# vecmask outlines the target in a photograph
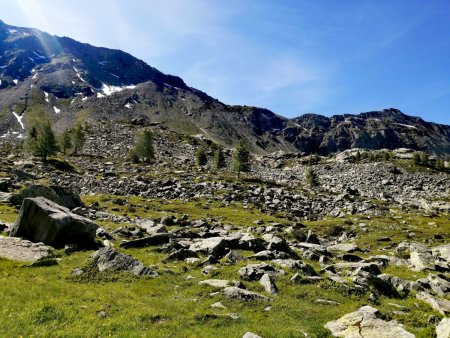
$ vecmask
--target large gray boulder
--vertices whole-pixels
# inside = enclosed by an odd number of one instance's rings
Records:
[[[96,232],[99,227],[94,223],[88,219],[72,213],[68,209],[42,197],[26,198],[23,202],[17,219],[10,232],[10,236],[15,237],[21,237],[29,240],[33,242],[41,242],[59,249],[67,244],[76,244],[82,248],[88,248],[95,247],[95,242]]]
[[[413,338],[416,336],[405,330],[401,324],[394,320],[390,321],[386,321],[380,318],[381,316],[378,310],[370,306],[362,306],[359,310],[345,315],[337,320],[326,323],[324,327],[331,331],[332,335],[335,337],[350,337],[355,338],[372,337],[395,338]]]
[[[32,263],[37,261],[42,260],[50,256],[52,252],[52,249],[42,243],[34,243],[20,238],[0,236],[0,257],[12,260],[24,262],[30,262]]]
[[[15,194],[10,197],[10,202],[14,205],[18,206],[22,204],[25,198],[43,197],[58,204],[68,208],[71,210],[75,208],[83,206],[83,204],[78,193],[66,188],[59,186],[49,186],[51,187],[40,185],[32,185],[27,188],[16,194]]]

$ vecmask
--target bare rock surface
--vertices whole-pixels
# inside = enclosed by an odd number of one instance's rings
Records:
[[[415,336],[404,329],[403,326],[396,321],[388,321],[381,319],[381,315],[377,309],[370,306],[364,306],[356,311],[345,315],[337,320],[328,322],[325,326],[325,328],[329,329],[334,337],[341,337],[364,338],[372,337],[395,338],[414,338]]]
[[[22,237],[35,242],[42,242],[48,245],[54,246],[56,248],[60,248],[67,244],[76,244],[80,247],[95,247],[95,242],[96,232],[99,227],[87,218],[71,213],[68,209],[42,197],[26,198],[21,207],[18,218],[11,230],[10,235],[14,237]]]
[[[15,237],[10,237],[0,236],[0,257],[8,259],[17,261],[30,262],[35,262],[42,259],[47,258],[52,253],[52,249],[42,243],[34,243],[30,241],[23,239]]]

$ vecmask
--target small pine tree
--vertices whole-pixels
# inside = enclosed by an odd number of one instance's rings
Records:
[[[217,147],[214,152],[213,164],[213,168],[217,170],[218,170],[224,167],[225,165],[225,158],[223,152],[223,150],[221,146],[217,146]]]
[[[419,165],[420,163],[420,156],[416,151],[413,155],[413,162],[415,165]]]
[[[206,164],[207,162],[207,158],[205,148],[202,146],[200,146],[197,150],[195,154],[196,162],[196,163],[198,166],[202,166]]]
[[[376,157],[374,153],[372,151],[369,156],[369,160],[370,162],[374,162],[376,161]]]
[[[428,157],[426,152],[422,152],[421,157],[421,161],[422,165],[427,166],[428,164]]]
[[[361,161],[361,154],[358,150],[355,156],[355,162],[358,163]]]
[[[72,137],[73,153],[76,154],[79,152],[84,145],[86,140],[85,131],[82,125],[78,124],[75,128],[73,132]]]
[[[445,165],[444,160],[440,159],[438,159],[436,163],[436,167],[440,170],[441,170],[445,169]]]
[[[237,146],[233,155],[232,167],[234,171],[238,172],[238,178],[240,177],[240,173],[242,172],[246,172],[250,171],[250,153],[248,149],[243,141],[240,141]]]
[[[51,127],[50,121],[46,121],[41,125],[36,127],[32,127],[29,134],[28,142],[28,146],[31,151],[35,156],[39,156],[44,161],[46,161],[48,157],[54,155],[59,150],[55,135]]]
[[[306,178],[307,184],[311,187],[313,187],[317,185],[317,181],[316,176],[312,168],[311,167],[307,170],[306,174]]]
[[[154,159],[155,155],[153,143],[153,133],[149,129],[145,129],[136,135],[134,144],[133,148],[130,153],[130,158],[135,162],[141,161],[148,162]]]
[[[59,142],[60,148],[64,155],[65,155],[67,150],[69,150],[72,146],[72,141],[70,133],[71,132],[67,129],[65,129],[63,133],[60,135]]]
[[[384,152],[383,151],[382,156],[383,161],[389,161],[390,159],[390,157],[389,152]]]

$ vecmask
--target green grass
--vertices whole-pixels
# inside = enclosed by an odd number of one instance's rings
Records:
[[[84,266],[91,252],[78,252],[71,255],[62,255],[58,265],[31,268],[22,263],[0,259],[0,285],[5,286],[0,288],[0,336],[63,336],[92,337],[99,336],[132,337],[240,337],[249,330],[265,337],[301,337],[305,331],[312,337],[329,337],[331,333],[322,326],[327,322],[336,319],[369,303],[367,292],[360,295],[350,294],[343,288],[328,281],[313,285],[294,285],[289,281],[294,272],[288,271],[276,278],[280,293],[271,297],[273,301],[249,303],[226,299],[212,287],[198,285],[199,280],[212,278],[239,280],[238,269],[252,261],[246,261],[233,265],[219,264],[214,272],[207,276],[201,274],[202,267],[192,266],[182,262],[162,263],[166,255],[153,248],[120,250],[142,261],[145,265],[156,269],[160,275],[156,278],[136,278],[121,274],[114,274],[109,278],[78,279],[69,277],[74,268]],[[252,225],[255,220],[262,219],[267,223],[273,221],[288,224],[284,219],[266,215],[255,209],[245,207],[238,202],[226,206],[201,200],[187,202],[179,201],[146,200],[140,197],[120,197],[128,202],[123,206],[112,203],[118,196],[106,195],[82,196],[86,204],[98,202],[102,210],[121,215],[148,217],[189,214],[192,219],[212,217],[225,223],[244,228]],[[373,248],[369,255],[377,253],[386,254],[381,248],[392,243],[376,241],[380,236],[391,236],[396,243],[406,239],[406,229],[416,231],[416,241],[425,241],[435,233],[449,234],[450,220],[444,216],[432,218],[409,214],[400,214],[403,218],[393,218],[400,215],[394,211],[390,216],[369,219],[356,215],[345,218],[306,222],[306,226],[323,235],[334,225],[340,225],[348,231],[354,230],[358,235],[357,245]],[[418,337],[431,337],[434,329],[426,322],[430,314],[438,315],[427,304],[418,301],[412,295],[404,299],[380,298],[380,304],[373,305],[390,318],[398,320]],[[382,271],[411,280],[427,276],[424,274],[393,266]],[[17,218],[17,210],[0,203],[0,220],[12,222]],[[341,303],[338,307],[314,303],[319,297]],[[265,294],[258,282],[244,282],[248,289]],[[100,220],[98,224],[109,230],[124,225]],[[362,234],[358,222],[366,222],[369,234]],[[210,306],[219,300],[227,309],[215,309]],[[406,307],[406,313],[398,312],[398,308],[390,303]],[[238,313],[239,319],[230,318],[230,313]],[[319,271],[320,265],[308,261]],[[251,252],[239,252],[248,257]],[[430,226],[429,221],[437,224]]]

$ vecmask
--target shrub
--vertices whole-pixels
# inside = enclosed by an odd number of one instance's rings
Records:
[[[233,155],[232,167],[234,171],[238,172],[238,177],[240,177],[240,173],[243,172],[249,172],[250,170],[250,153],[247,147],[243,141],[240,141],[237,146]]]
[[[135,162],[141,161],[148,162],[154,159],[155,155],[153,143],[153,133],[149,129],[145,129],[141,131],[136,135],[133,148],[130,153],[130,158]]]
[[[46,161],[48,157],[54,155],[59,150],[55,135],[51,127],[50,121],[46,121],[41,125],[32,127],[29,133],[28,142],[28,146],[31,151],[33,155],[41,157],[43,161]]]

